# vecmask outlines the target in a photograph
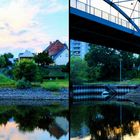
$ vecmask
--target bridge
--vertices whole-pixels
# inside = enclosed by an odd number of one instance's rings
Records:
[[[108,47],[117,49],[131,52],[136,53],[140,53],[140,29],[138,25],[135,21],[134,19],[139,19],[140,17],[133,18],[130,16],[128,16],[126,12],[119,7],[116,3],[111,0],[103,0],[105,3],[109,5],[125,18],[120,18],[97,8],[92,6],[90,2],[94,0],[86,0],[86,3],[81,0],[71,0],[70,3],[70,39],[72,39],[87,42],[89,43],[102,45]],[[121,2],[134,1],[134,0],[125,0],[121,0]],[[139,4],[140,0],[135,0],[137,4]],[[136,11],[135,6],[133,10],[131,8],[132,12]],[[138,13],[139,15],[139,11],[137,11]]]

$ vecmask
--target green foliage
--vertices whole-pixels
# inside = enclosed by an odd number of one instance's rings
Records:
[[[17,81],[16,86],[16,87],[20,89],[24,89],[31,88],[31,83],[30,82],[25,80],[25,78],[21,78],[23,79]]]
[[[48,53],[44,52],[40,53],[37,53],[39,54],[35,56],[34,59],[37,64],[43,66],[49,65],[49,64],[53,63],[53,61],[51,57],[49,57]]]
[[[15,83],[17,83],[15,81],[9,78],[2,74],[0,74],[0,87],[15,87]]]
[[[98,66],[91,67],[90,66],[88,70],[89,74],[88,76],[89,80],[90,81],[96,81],[100,78],[101,72],[101,66],[97,65]]]
[[[13,58],[13,54],[9,53],[5,53],[5,54],[0,56],[0,68],[3,68],[11,65],[11,61],[10,63],[9,58]]]
[[[38,67],[35,77],[35,81],[38,82],[43,82],[43,76],[40,70],[39,69]]]
[[[86,61],[81,59],[78,57],[72,57],[70,63],[70,69],[71,67],[70,72],[70,80],[71,84],[80,84],[84,81],[87,80],[87,71],[88,67]]]
[[[46,67],[39,67],[39,70],[41,75],[43,79],[63,79],[69,77],[67,75],[69,74],[65,72],[62,72],[63,66],[48,66]]]
[[[6,66],[6,61],[4,56],[2,54],[0,57],[0,68],[2,68]]]
[[[19,80],[23,78],[24,76],[25,80],[30,81],[35,81],[36,76],[37,72],[37,66],[34,62],[33,60],[24,59],[16,63],[15,67],[14,68],[13,72],[15,79]]]
[[[48,90],[53,91],[57,91],[63,88],[68,88],[69,84],[68,80],[67,79],[65,80],[53,80],[47,81],[42,83],[41,86],[42,87]]]
[[[121,58],[122,68],[122,79],[128,79],[132,78],[129,74],[131,70],[131,74],[132,72],[134,62],[135,64],[136,58],[132,53],[122,51],[118,51],[114,49],[96,45],[91,45],[89,51],[85,57],[86,62],[87,61],[89,68],[89,79],[94,81],[96,80],[100,80],[102,81],[107,80],[111,80],[115,81],[119,80],[120,70],[120,60]]]
[[[67,64],[62,66],[62,72],[66,72],[69,73],[70,69],[69,65],[69,61]]]

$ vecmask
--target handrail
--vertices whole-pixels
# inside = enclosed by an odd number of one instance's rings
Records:
[[[70,3],[70,7],[72,7],[85,12],[90,14],[93,15],[97,16],[112,22],[120,25],[130,29],[133,30],[135,30],[136,32],[136,30],[132,24],[126,20],[123,19],[113,15],[109,13],[104,11],[92,6],[78,0],[71,0]]]

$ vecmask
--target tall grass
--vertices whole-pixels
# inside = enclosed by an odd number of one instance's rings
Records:
[[[41,86],[42,87],[48,90],[53,91],[57,91],[63,88],[68,88],[69,84],[69,81],[65,79],[66,80],[49,80],[42,83]]]
[[[0,87],[15,87],[15,83],[17,83],[15,81],[9,78],[2,74],[0,74]]]

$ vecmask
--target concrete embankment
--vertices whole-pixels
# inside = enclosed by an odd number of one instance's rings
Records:
[[[124,98],[137,104],[140,104],[140,86],[138,86],[133,92],[127,93],[124,97]]]
[[[20,90],[22,89],[3,88],[1,88],[0,91],[0,99],[12,99],[16,100],[16,99],[20,100],[18,99],[29,100],[64,100],[69,98],[69,91],[67,89],[63,89],[57,92],[54,92],[48,91],[44,89],[39,88],[25,89]]]

